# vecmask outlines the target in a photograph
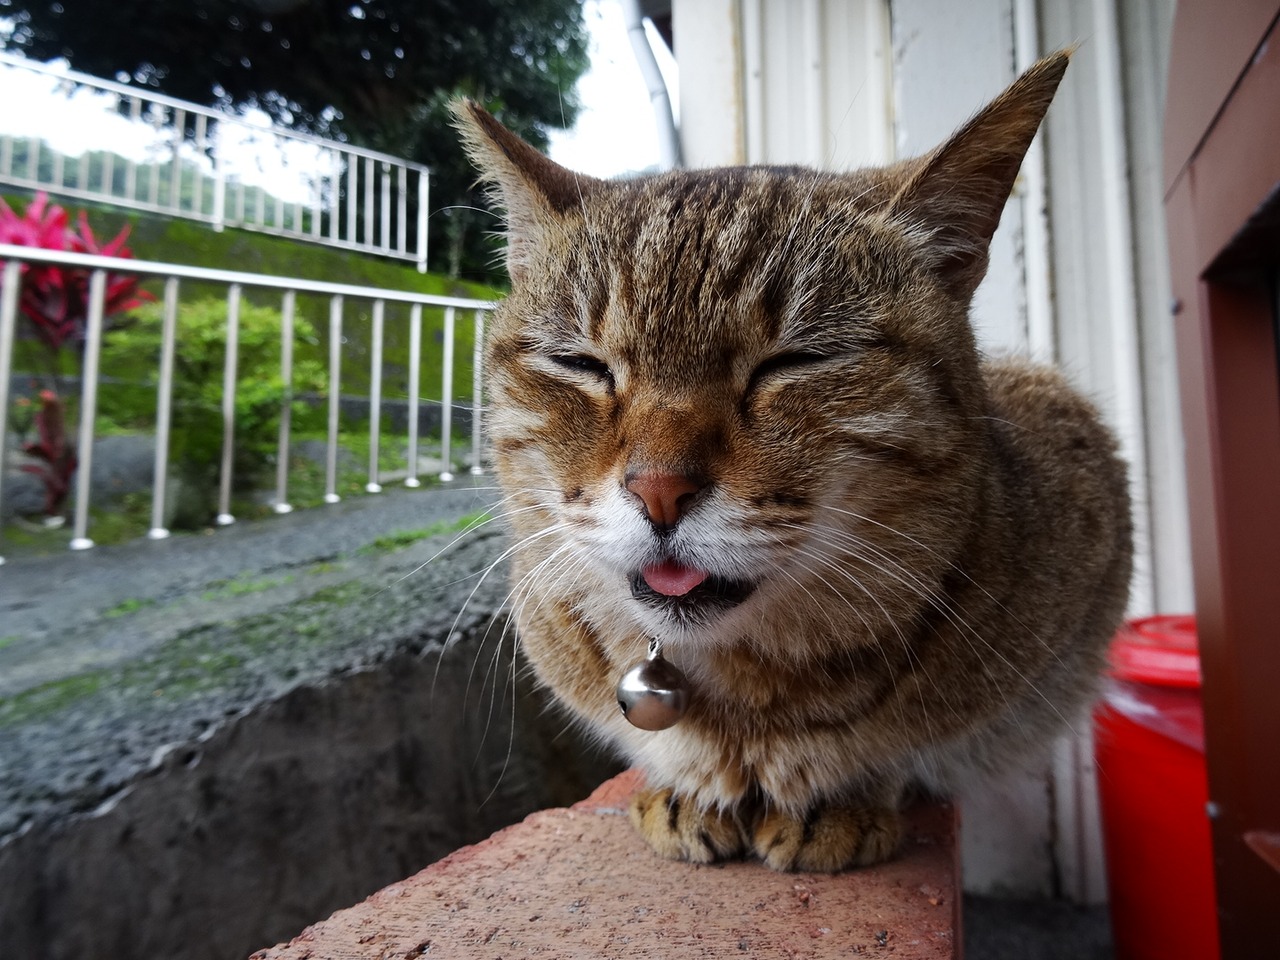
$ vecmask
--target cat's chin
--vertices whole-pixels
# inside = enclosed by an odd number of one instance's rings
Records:
[[[706,626],[720,618],[745,601],[756,590],[756,583],[748,580],[733,580],[711,575],[691,589],[679,595],[667,595],[654,589],[639,571],[628,577],[632,597],[652,610],[663,615],[675,625],[685,628]]]

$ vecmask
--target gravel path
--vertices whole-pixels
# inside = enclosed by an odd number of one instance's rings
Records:
[[[506,593],[506,571],[500,563],[482,583],[479,575],[500,559],[503,540],[494,523],[455,542],[460,519],[490,508],[498,496],[492,488],[460,481],[445,489],[397,490],[209,533],[11,562],[0,568],[0,843],[64,816],[107,808],[141,776],[175,762],[177,747],[208,738],[235,716],[328,675],[366,668],[400,653],[428,653],[447,643],[475,645],[465,654],[482,677],[502,635],[492,627]],[[966,948],[973,956],[1037,960],[1065,957],[1104,960],[1112,955],[1105,909],[965,897]],[[413,535],[434,527],[456,529],[420,539]]]
[[[381,552],[371,547],[379,538],[450,526],[462,517],[487,510],[496,498],[492,488],[459,481],[448,487],[414,491],[401,489],[214,531],[31,558],[15,558],[0,568],[0,698],[82,670],[136,656],[184,628],[240,616],[290,601],[311,588],[370,574],[373,566],[365,558]],[[305,571],[313,578],[307,584],[287,589]]]
[[[492,489],[460,482],[442,490],[398,490],[210,533],[139,542],[17,562],[0,567],[0,840],[56,816],[92,810],[162,761],[172,746],[211,735],[224,721],[292,689],[339,672],[363,669],[399,652],[422,653],[453,641],[475,643],[477,660],[484,645],[502,637],[493,625],[506,592],[505,567],[482,576],[499,558],[503,539],[495,523],[463,533],[461,529],[492,506]]]

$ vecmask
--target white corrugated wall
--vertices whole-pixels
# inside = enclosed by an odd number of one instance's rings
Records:
[[[681,85],[682,142],[687,165],[793,162],[839,170],[919,153],[937,144],[1042,53],[1079,42],[1079,48],[994,239],[989,274],[974,300],[974,322],[984,349],[1018,353],[1056,362],[1097,402],[1118,434],[1131,464],[1138,543],[1132,614],[1192,610],[1185,490],[1160,186],[1161,117],[1173,0],[804,0],[673,0],[673,18]],[[1079,737],[1062,741],[1051,764],[1040,774],[1012,777],[964,799],[965,885],[975,891],[1025,895],[1058,893],[1087,903],[1102,900],[1105,890],[1088,722],[1082,717]]]

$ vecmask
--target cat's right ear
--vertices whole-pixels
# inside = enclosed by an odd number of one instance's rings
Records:
[[[990,242],[997,227],[1026,152],[1046,112],[1067,67],[1072,51],[1068,49],[1039,60],[993,101],[937,149],[909,165],[910,175],[889,203],[889,215],[918,228],[929,238],[924,249],[938,275],[961,297],[970,298],[987,270]]]
[[[513,283],[519,281],[525,267],[529,248],[538,243],[548,229],[553,229],[568,211],[580,209],[585,197],[602,185],[603,181],[571,171],[554,162],[506,128],[480,105],[469,99],[460,99],[451,105],[464,146],[484,181],[491,185],[507,216],[507,267]]]

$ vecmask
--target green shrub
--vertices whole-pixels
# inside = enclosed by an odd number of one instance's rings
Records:
[[[219,299],[205,299],[179,304],[176,335],[170,459],[179,482],[192,488],[186,499],[208,504],[207,515],[175,517],[174,526],[202,525],[213,512],[220,467],[223,430],[222,407],[228,303]],[[280,412],[286,399],[302,393],[324,391],[326,383],[321,364],[305,357],[298,358],[298,344],[317,343],[315,328],[303,316],[294,316],[295,359],[291,384],[284,384],[280,372],[282,314],[276,309],[254,305],[242,299],[239,311],[233,471],[236,489],[250,489],[274,462]],[[156,388],[160,367],[163,306],[150,303],[135,311],[131,325],[113,331],[103,344],[102,370],[113,382],[103,384],[100,407],[103,418],[125,429],[151,428],[155,418]],[[299,400],[291,401],[296,425],[305,429],[320,413]]]

